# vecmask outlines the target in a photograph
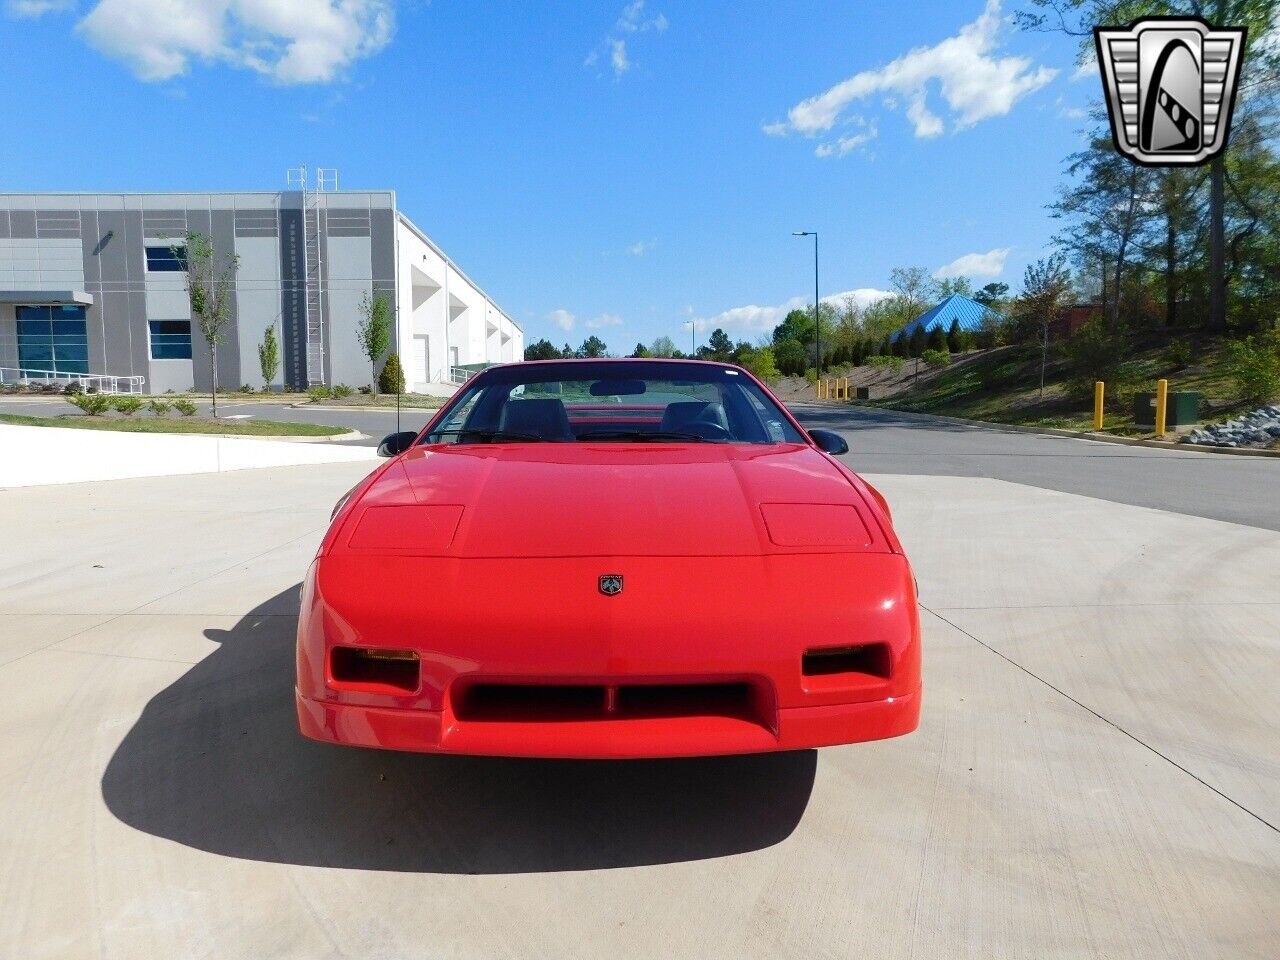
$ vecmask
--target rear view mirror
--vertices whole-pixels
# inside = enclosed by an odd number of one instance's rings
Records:
[[[408,449],[414,442],[417,436],[417,432],[408,431],[390,434],[383,438],[377,449],[378,455],[384,457],[394,457]]]
[[[591,395],[596,397],[613,396],[632,396],[646,393],[647,385],[643,380],[601,380],[593,383],[590,388]]]
[[[848,445],[842,436],[832,431],[821,429],[811,429],[809,434],[815,444],[822,450],[832,455],[839,455],[847,453],[849,449]]]

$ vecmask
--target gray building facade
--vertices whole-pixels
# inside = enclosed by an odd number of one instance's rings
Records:
[[[191,315],[185,275],[185,236],[193,231],[210,237],[218,264],[237,257],[230,326],[218,351],[218,380],[222,389],[265,386],[257,352],[267,329],[273,326],[280,344],[281,368],[271,385],[367,384],[374,375],[355,338],[361,300],[368,295],[386,296],[396,319],[396,346],[415,344],[401,334],[400,302],[414,289],[401,274],[401,237],[428,247],[452,268],[446,257],[397,210],[393,191],[274,192],[270,193],[161,194],[0,194],[0,366],[7,380],[47,373],[144,377],[147,392],[210,389],[210,351]],[[447,368],[409,378],[421,388],[449,380]],[[442,344],[437,351],[462,363],[476,360]],[[480,291],[490,315],[511,323]]]

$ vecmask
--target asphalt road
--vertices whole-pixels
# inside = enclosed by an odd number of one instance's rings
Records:
[[[1280,531],[1280,458],[1241,457],[1190,451],[1168,451],[959,424],[885,410],[795,403],[792,407],[803,424],[836,430],[846,437],[851,449],[846,461],[860,473],[991,478],[1110,501]],[[396,413],[390,409],[348,409],[229,400],[219,406],[223,415],[332,424],[359,430],[368,438],[353,442],[371,446],[396,428]],[[75,410],[61,401],[2,400],[0,412],[51,415]],[[435,411],[421,408],[402,408],[400,429],[420,429]]]

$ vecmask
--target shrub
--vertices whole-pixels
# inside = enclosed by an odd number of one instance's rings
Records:
[[[246,383],[239,388],[239,392],[243,394],[252,394],[256,392],[255,388],[251,385]]]
[[[195,402],[187,398],[180,398],[173,401],[172,408],[176,410],[183,416],[189,417],[195,415],[197,411],[197,406]]]
[[[115,410],[125,416],[131,417],[139,411],[144,406],[145,402],[142,398],[135,396],[116,396],[111,398],[110,403]]]
[[[104,414],[111,406],[111,401],[109,397],[99,394],[86,394],[71,395],[67,400],[89,416],[98,416]]]
[[[926,365],[931,368],[936,369],[942,368],[950,365],[951,361],[951,356],[949,351],[944,349],[926,349],[923,354],[923,358]]]
[[[950,352],[948,338],[940,326],[936,326],[928,332],[926,340],[925,349],[926,355],[929,351],[942,352]]]
[[[352,396],[354,392],[354,388],[346,384],[338,384],[332,388],[332,396],[340,399]]]
[[[364,395],[368,395],[372,394],[372,385],[368,384],[359,387],[359,392]]]
[[[1192,352],[1190,343],[1182,338],[1171,342],[1165,349],[1162,360],[1165,367],[1172,370],[1180,370],[1190,365],[1192,361]]]
[[[63,390],[63,393],[69,396],[83,393],[83,387],[80,381],[69,381]]]
[[[1064,353],[1070,373],[1068,385],[1072,394],[1079,398],[1092,398],[1095,381],[1101,380],[1106,381],[1124,359],[1124,350],[1122,338],[1108,331],[1101,321],[1095,319],[1084,324],[1064,345]]]
[[[330,398],[333,394],[329,387],[322,385],[317,385],[308,388],[306,392],[309,398],[310,402],[319,402]]]
[[[878,355],[868,358],[868,364],[873,367],[882,368],[887,368],[894,372],[901,371],[905,365],[905,359],[897,355]]]
[[[1272,331],[1258,336],[1250,336],[1227,345],[1225,367],[1228,374],[1235,382],[1240,399],[1252,403],[1263,403],[1280,396],[1280,331]]]
[[[378,378],[378,386],[380,391],[384,393],[403,393],[405,389],[405,379],[402,367],[397,353],[392,352],[388,357]]]
[[[170,410],[170,406],[169,402],[157,398],[153,398],[148,401],[148,407],[150,411],[154,416],[161,417],[166,416]]]

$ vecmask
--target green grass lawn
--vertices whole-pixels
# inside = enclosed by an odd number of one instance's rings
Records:
[[[199,417],[161,417],[138,415],[132,417],[114,416],[91,416],[80,414],[45,417],[5,414],[0,414],[0,424],[142,433],[171,434],[209,434],[264,437],[291,436],[328,437],[348,432],[348,428],[320,424],[285,422],[265,420],[217,420]]]
[[[1093,430],[1092,398],[1073,395],[1069,385],[1069,371],[1061,360],[1051,360],[1046,370],[1044,393],[1039,392],[1040,351],[1023,347],[1003,347],[973,355],[937,373],[914,389],[908,384],[896,394],[874,401],[874,405],[912,412],[924,412],[992,422],[1086,431]],[[1192,365],[1174,369],[1164,360],[1165,346],[1156,342],[1137,346],[1126,362],[1122,379],[1107,383],[1105,432],[1141,437],[1148,432],[1133,425],[1132,400],[1135,392],[1154,391],[1157,379],[1168,378],[1170,390],[1190,390],[1202,393],[1201,416],[1204,423],[1223,420],[1256,407],[1238,400],[1233,382],[1223,373],[1222,343],[1212,342]]]

